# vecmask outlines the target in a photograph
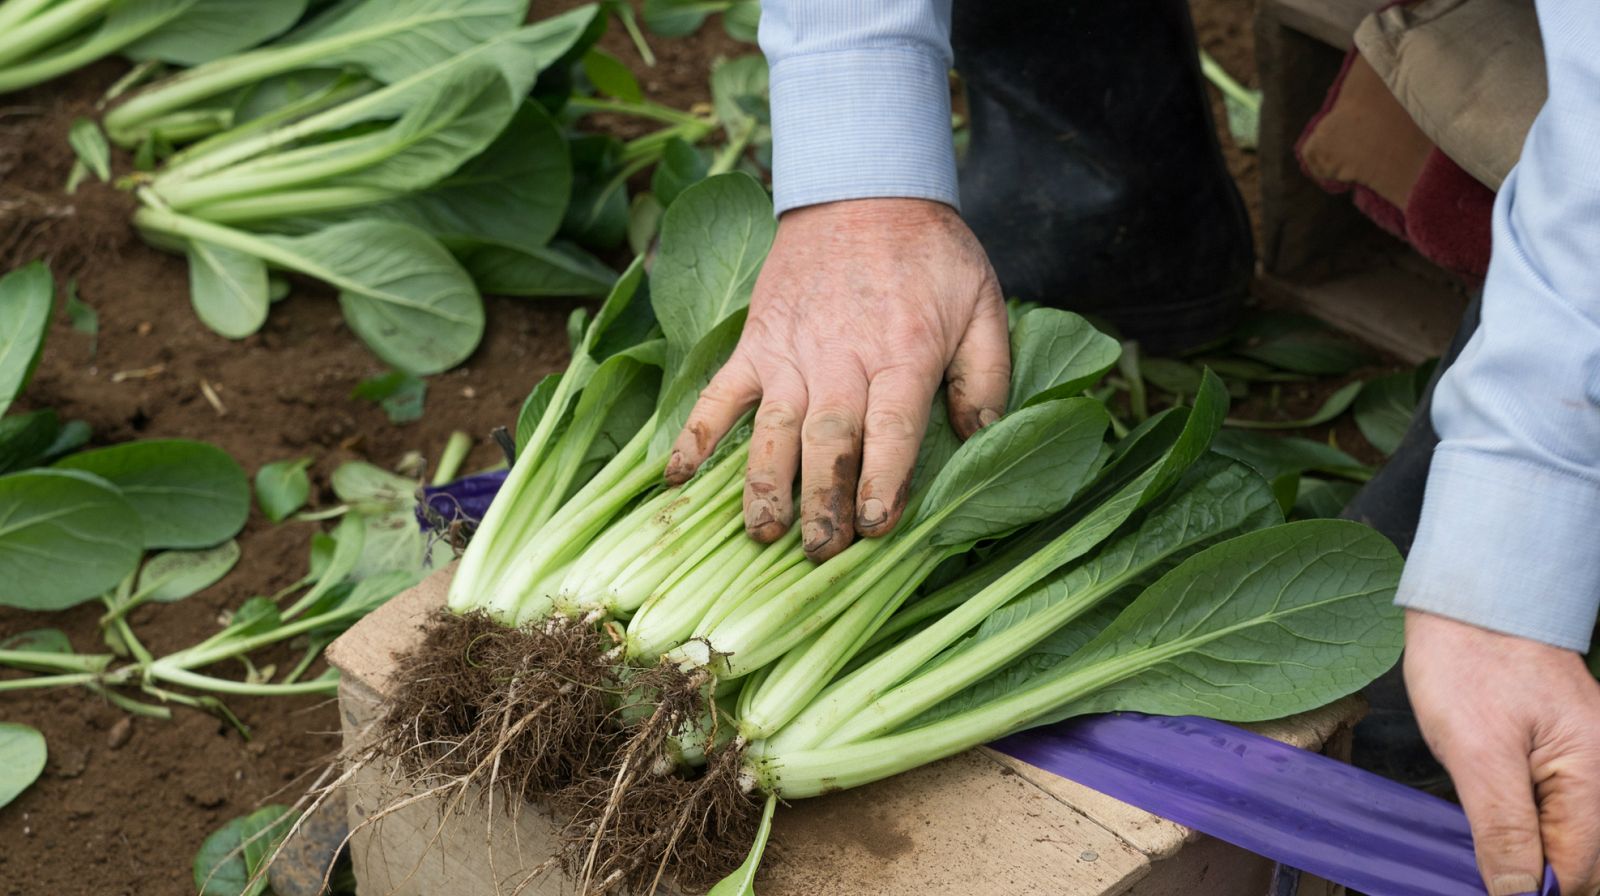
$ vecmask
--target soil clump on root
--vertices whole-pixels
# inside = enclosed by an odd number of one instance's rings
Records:
[[[592,626],[562,617],[534,627],[506,628],[481,613],[458,615],[442,610],[427,622],[421,642],[399,658],[407,678],[397,687],[377,731],[375,753],[396,761],[401,769],[427,783],[450,779],[459,784],[477,783],[503,792],[509,806],[542,799],[573,781],[608,765],[619,733],[607,721],[613,695],[619,691],[616,668],[605,659],[604,635]]]
[[[717,726],[732,724],[718,713],[709,697],[710,678],[703,670],[685,671],[669,663],[633,672],[629,701],[619,711],[619,717],[636,717],[608,766],[577,778],[553,796],[557,816],[569,819],[562,832],[562,864],[567,873],[578,882],[578,893],[655,893],[664,879],[695,892],[706,890],[741,865],[755,837],[763,808],[761,796],[747,791],[741,781],[743,749],[738,741],[707,748],[705,764],[688,775],[678,768],[668,749],[670,742],[709,722],[705,743],[718,744]]]

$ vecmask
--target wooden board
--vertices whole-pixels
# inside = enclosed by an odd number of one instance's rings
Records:
[[[1051,896],[1236,896],[1264,894],[1273,864],[1235,847],[1213,840],[993,751],[979,749],[858,789],[785,805],[778,814],[760,891],[763,896],[832,896],[843,893],[883,896],[970,896],[981,893]],[[522,806],[511,812],[476,789],[449,803],[442,794],[413,802],[369,825],[366,820],[420,792],[393,767],[377,764],[361,769],[348,786],[353,855],[361,896],[422,896],[440,893],[479,896],[520,890],[527,896],[557,896],[571,891],[571,883],[547,863],[554,852],[554,824],[538,807]],[[358,751],[382,710],[383,694],[406,672],[394,654],[416,638],[421,624],[442,607],[451,572],[446,568],[366,617],[328,649],[328,660],[343,671],[340,696],[346,750]],[[1349,699],[1317,712],[1268,726],[1265,733],[1311,749],[1361,715],[1361,702]]]

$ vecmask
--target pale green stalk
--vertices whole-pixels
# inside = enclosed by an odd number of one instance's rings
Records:
[[[43,10],[0,36],[0,65],[10,64],[25,58],[62,40],[92,24],[112,6],[112,0],[67,0],[59,4]]]

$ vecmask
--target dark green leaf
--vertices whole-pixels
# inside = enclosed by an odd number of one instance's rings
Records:
[[[17,723],[0,722],[0,807],[6,806],[31,785],[43,771],[47,757],[47,749],[43,735],[37,730],[29,726]]]
[[[720,322],[747,305],[757,275],[776,231],[770,198],[762,186],[746,175],[735,173],[710,178],[685,189],[664,215],[659,252],[651,276],[651,301],[668,343],[668,374],[673,374],[683,356]]]
[[[1369,352],[1351,340],[1334,332],[1317,320],[1303,315],[1277,312],[1260,315],[1249,320],[1236,330],[1234,350],[1246,357],[1286,371],[1322,376],[1340,376],[1376,360]]]
[[[1225,430],[1217,435],[1212,447],[1217,452],[1241,461],[1254,468],[1265,478],[1273,480],[1286,475],[1297,476],[1306,472],[1315,472],[1361,480],[1371,477],[1371,470],[1353,457],[1327,444],[1297,437],[1281,437],[1238,430]]]
[[[1039,402],[1076,395],[1099,378],[1116,363],[1122,349],[1115,340],[1100,333],[1078,314],[1051,308],[1039,308],[1023,314],[1011,332],[1012,379],[1008,408],[1017,409]]]
[[[1296,420],[1279,420],[1275,421],[1231,418],[1226,422],[1228,426],[1246,429],[1303,429],[1317,426],[1330,422],[1349,409],[1364,386],[1359,380],[1342,387],[1327,397],[1322,405],[1310,416]]]
[[[1186,362],[1163,358],[1142,358],[1141,369],[1144,377],[1149,384],[1160,390],[1176,396],[1193,396],[1199,388],[1202,374],[1200,368]]]
[[[54,288],[49,271],[42,262],[33,262],[0,278],[0,415],[4,414],[11,403],[27,386],[37,365],[48,329],[52,309]]]
[[[616,282],[616,272],[574,244],[560,242],[531,250],[485,245],[464,251],[462,262],[480,289],[487,294],[534,297],[549,296],[593,296],[605,294]]]
[[[1420,389],[1425,382],[1419,384],[1415,371],[1406,371],[1378,378],[1367,383],[1361,390],[1354,403],[1353,414],[1355,422],[1364,437],[1376,448],[1385,455],[1393,454],[1408,428],[1420,397]]]
[[[90,427],[84,420],[72,420],[62,425],[53,441],[45,453],[44,460],[53,460],[70,452],[75,451],[87,444],[92,434]]]
[[[708,156],[683,139],[675,137],[666,144],[663,155],[652,176],[651,187],[656,198],[664,207],[669,207],[683,190],[706,177],[710,167],[710,160]]]
[[[597,47],[591,49],[584,55],[582,63],[583,70],[590,83],[601,93],[626,102],[639,103],[644,100],[644,95],[636,78],[627,65],[615,56]]]
[[[11,415],[0,419],[0,475],[38,465],[46,459],[60,433],[60,425],[54,410],[44,409],[28,413]]]
[[[1292,507],[1292,515],[1296,518],[1337,518],[1361,487],[1355,483],[1301,477],[1299,481]]]
[[[76,471],[40,469],[0,476],[0,559],[0,604],[32,610],[60,610],[97,596],[113,588],[136,567],[144,547],[139,514],[115,486],[95,476]]]
[[[255,478],[257,501],[264,515],[273,522],[280,522],[301,508],[308,499],[310,485],[307,470],[311,462],[310,458],[272,462],[264,465],[258,471]]]
[[[266,864],[299,816],[292,807],[273,804],[228,822],[205,839],[193,861],[193,880],[201,896],[258,896],[267,892]]]
[[[423,415],[427,390],[427,381],[402,371],[392,371],[386,374],[361,381],[352,392],[352,397],[378,403],[393,424],[399,425],[420,420]]]
[[[140,516],[145,548],[189,548],[213,546],[239,533],[248,515],[250,499],[249,482],[242,468],[225,451],[206,443],[177,439],[140,441],[79,453],[56,462],[56,468],[83,471],[103,478],[115,486]]]
[[[722,11],[732,5],[731,0],[645,0],[642,9],[642,17],[647,27],[657,34],[668,37],[682,37],[693,33],[701,27],[707,17],[713,13]]]

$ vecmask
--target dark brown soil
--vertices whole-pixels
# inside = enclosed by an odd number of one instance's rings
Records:
[[[107,61],[47,87],[0,98],[0,263],[50,256],[59,275],[76,277],[80,296],[100,314],[98,350],[62,318],[53,327],[40,371],[24,403],[90,422],[100,443],[143,437],[192,437],[217,442],[251,471],[271,460],[310,455],[318,493],[337,464],[356,457],[391,467],[411,450],[435,457],[455,429],[479,438],[467,467],[487,465],[498,455],[486,432],[510,421],[533,382],[565,363],[565,303],[490,298],[485,342],[465,366],[431,380],[425,418],[397,428],[375,406],[349,397],[356,383],[384,369],[348,332],[328,292],[300,283],[258,334],[236,344],[202,327],[188,307],[185,264],[140,243],[127,226],[130,197],[91,180],[72,198],[60,192],[73,160],[65,136],[74,117],[92,114],[95,100],[124,68]],[[10,693],[0,700],[0,718],[40,727],[50,744],[51,758],[42,779],[0,814],[0,892],[9,896],[161,896],[194,893],[189,866],[202,839],[220,824],[267,801],[293,802],[338,746],[338,718],[330,701],[313,698],[236,699],[228,704],[253,733],[248,739],[214,716],[175,707],[173,720],[133,719],[128,737],[115,730],[129,717],[84,691]],[[134,626],[157,653],[187,646],[216,630],[218,613],[297,579],[304,571],[313,523],[270,525],[257,515],[242,534],[243,560],[222,584],[181,604],[143,607],[131,616]],[[714,58],[754,52],[726,37],[715,20],[693,38],[651,41],[661,62],[645,71],[625,35],[613,28],[604,45],[635,68],[650,98],[681,109],[709,98],[706,76]],[[1202,43],[1236,76],[1253,84],[1249,0],[1193,0]],[[97,608],[89,606],[49,615],[0,609],[0,637],[43,626],[63,628],[80,651],[98,648]],[[1255,160],[1224,139],[1231,166],[1255,209]],[[577,4],[562,0],[540,9],[541,15]],[[216,408],[202,394],[203,383],[221,400]],[[128,171],[128,158],[117,156],[117,173]]]

